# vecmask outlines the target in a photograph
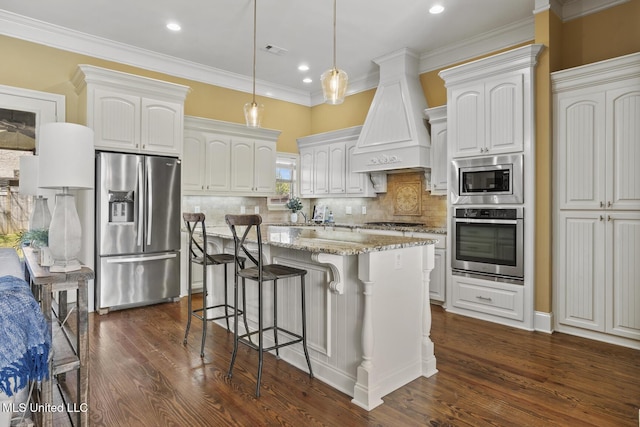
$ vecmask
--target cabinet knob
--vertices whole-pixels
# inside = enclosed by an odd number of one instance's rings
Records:
[[[607,203],[607,207],[611,207],[612,205],[611,201],[608,201]]]
[[[601,200],[599,203],[600,208],[604,207],[604,204]]]
[[[607,215],[607,221],[611,221],[611,215]]]
[[[602,215],[600,215],[599,218],[600,221],[604,221],[602,220],[604,219]]]

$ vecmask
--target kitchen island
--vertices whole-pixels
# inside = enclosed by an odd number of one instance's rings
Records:
[[[434,240],[419,238],[358,233],[349,231],[324,230],[320,228],[262,225],[264,255],[267,262],[307,269],[307,332],[310,357],[316,377],[353,397],[353,403],[369,411],[382,403],[382,397],[421,376],[429,377],[437,372],[433,344],[430,338],[431,319],[429,295],[429,276],[434,264]],[[279,304],[292,306],[292,310],[278,309],[278,324],[300,333],[299,288],[283,280],[278,283]],[[233,253],[233,239],[227,226],[207,227],[208,243],[215,252]],[[280,350],[280,357],[302,369],[307,369],[302,349],[292,346]],[[247,311],[249,323],[256,326],[257,290],[247,283]],[[219,303],[223,293],[222,269],[213,268],[214,288],[209,302]],[[271,307],[265,307],[266,325],[270,322]],[[257,237],[249,235],[249,240],[257,246]],[[232,292],[233,283],[230,279],[228,292]]]

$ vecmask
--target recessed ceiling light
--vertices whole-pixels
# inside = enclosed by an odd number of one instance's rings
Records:
[[[432,14],[438,14],[443,12],[444,11],[444,7],[441,5],[435,5],[429,9],[429,12]]]
[[[312,83],[313,80],[311,78],[307,77],[308,78],[304,78],[303,81],[303,82],[309,84],[307,83]]]
[[[166,27],[170,30],[176,32],[181,30],[181,26],[177,23],[173,22],[171,22],[166,25]]]
[[[307,71],[309,70],[309,66],[305,64],[301,64],[303,65],[299,65],[298,68],[299,71]]]

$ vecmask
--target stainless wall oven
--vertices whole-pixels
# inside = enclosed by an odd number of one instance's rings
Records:
[[[452,204],[456,205],[481,204],[524,204],[523,183],[523,154],[509,155],[456,159],[452,161],[453,166],[451,179],[452,185]]]
[[[452,267],[454,274],[479,274],[519,282],[524,279],[524,231],[523,208],[454,208],[452,239],[453,246]]]

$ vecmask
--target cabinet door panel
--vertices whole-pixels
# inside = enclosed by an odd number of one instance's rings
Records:
[[[253,141],[247,140],[237,139],[232,141],[231,146],[231,191],[252,192],[254,187],[254,146]]]
[[[461,88],[452,90],[452,98],[449,102],[447,109],[450,113],[450,123],[453,124],[450,130],[453,146],[453,157],[477,155],[481,154],[481,148],[485,147],[484,108],[484,85],[480,84],[475,86],[466,88]]]
[[[608,317],[607,332],[626,337],[640,340],[640,262],[640,213],[613,212],[607,214],[607,265],[611,266],[607,272],[608,294],[606,299],[609,303],[607,307]]]
[[[94,116],[88,123],[93,129],[95,133],[95,147],[99,148],[128,151],[136,151],[140,145],[140,97],[95,89],[94,96]]]
[[[313,160],[314,164],[313,171],[314,175],[313,179],[314,191],[313,191],[315,195],[325,194],[329,194],[329,152],[328,147],[323,147],[321,148],[314,148],[314,153]]]
[[[231,144],[230,139],[214,135],[208,135],[206,139],[204,159],[206,163],[205,167],[206,175],[204,181],[205,189],[209,191],[229,191],[231,178],[230,171]]]
[[[274,144],[270,142],[266,142],[256,141],[254,150],[255,180],[254,185],[257,192],[264,193],[275,193],[276,173],[276,150]]]
[[[557,137],[558,151],[557,166],[558,204],[560,209],[599,209],[605,205],[605,122],[604,93],[593,94],[583,94],[573,97],[563,97],[558,103]]]
[[[346,175],[346,164],[345,143],[335,143],[330,145],[329,150],[329,192],[335,194],[341,194],[346,192],[346,185],[345,181]]]
[[[558,253],[556,254],[557,264],[558,314],[560,323],[603,332],[605,328],[604,316],[605,278],[604,260],[605,252],[604,219],[596,212],[560,212],[559,219]]]
[[[302,196],[313,195],[313,149],[300,149],[300,192]]]
[[[640,82],[634,88],[613,90],[607,92],[607,106],[611,106],[607,111],[607,173],[610,178],[607,188],[607,205],[611,204],[612,209],[640,209],[640,158]]]
[[[204,135],[198,132],[189,131],[185,131],[183,146],[182,184],[183,191],[188,192],[194,191],[198,192],[202,191],[204,186],[205,164],[202,154],[204,150]]]
[[[160,101],[143,98],[142,101],[141,147],[143,151],[159,154],[179,156],[182,149],[181,145],[183,129],[183,104]]]
[[[507,152],[522,151],[524,134],[523,121],[523,77],[521,73],[510,78],[503,78],[495,82],[489,82],[485,85],[486,97],[486,151],[491,154],[497,154]]]

